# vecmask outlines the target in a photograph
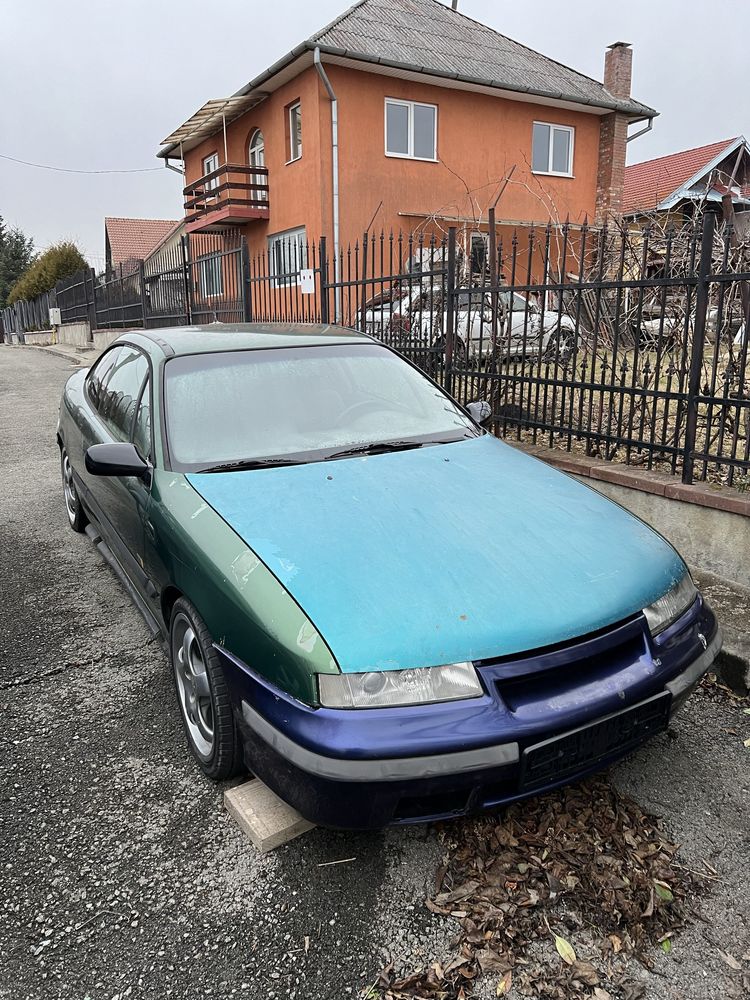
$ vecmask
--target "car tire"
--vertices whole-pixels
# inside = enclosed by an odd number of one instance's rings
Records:
[[[197,762],[207,777],[217,781],[228,779],[241,773],[244,769],[242,746],[232,709],[228,690],[220,662],[207,627],[193,605],[184,596],[176,601],[171,612],[169,639],[170,659],[177,698],[189,746]]]
[[[72,529],[79,533],[84,531],[88,521],[76,489],[70,459],[63,445],[60,453],[64,500],[69,524]]]

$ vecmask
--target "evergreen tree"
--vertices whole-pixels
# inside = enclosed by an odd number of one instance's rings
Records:
[[[0,215],[0,310],[8,304],[8,295],[10,290],[35,259],[33,244],[33,240],[17,228],[8,228]]]

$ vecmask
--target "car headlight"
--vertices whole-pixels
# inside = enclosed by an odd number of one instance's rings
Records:
[[[652,635],[656,635],[663,631],[685,612],[693,603],[697,595],[697,590],[688,571],[687,570],[681,580],[660,598],[643,610]]]
[[[481,697],[483,690],[473,665],[469,661],[433,667],[361,673],[319,674],[319,694],[321,704],[326,707],[350,709],[388,707],[433,703]]]

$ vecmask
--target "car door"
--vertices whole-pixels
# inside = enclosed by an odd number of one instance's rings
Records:
[[[114,355],[99,373],[92,369],[93,377],[87,386],[88,418],[82,427],[82,446],[84,454],[88,447],[99,443],[132,442],[147,462],[151,456],[151,379],[148,359],[144,353],[133,345],[118,345]],[[85,501],[91,510],[107,543],[123,569],[141,592],[145,591],[147,581],[143,570],[144,512],[149,499],[150,483],[136,477],[94,476],[87,472],[84,464],[82,473]]]

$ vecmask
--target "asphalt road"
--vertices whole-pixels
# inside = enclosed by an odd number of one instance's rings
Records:
[[[391,958],[404,969],[450,954],[451,927],[422,906],[443,852],[435,830],[422,827],[360,835],[315,830],[267,857],[259,857],[222,810],[221,789],[203,779],[186,750],[165,658],[112,574],[85,538],[69,530],[64,512],[54,431],[60,391],[73,364],[39,349],[0,347],[0,706],[4,723],[0,738],[0,998],[10,1000],[234,997],[334,1000],[357,995]],[[652,1000],[709,1000],[740,995],[742,972],[730,969],[718,954],[720,947],[740,959],[750,951],[750,814],[748,720],[738,704],[698,693],[680,718],[671,737],[660,738],[615,770],[615,780],[643,805],[663,816],[687,866],[708,858],[722,880],[697,904],[700,918],[676,939],[670,956],[658,954],[654,973],[633,969]]]

